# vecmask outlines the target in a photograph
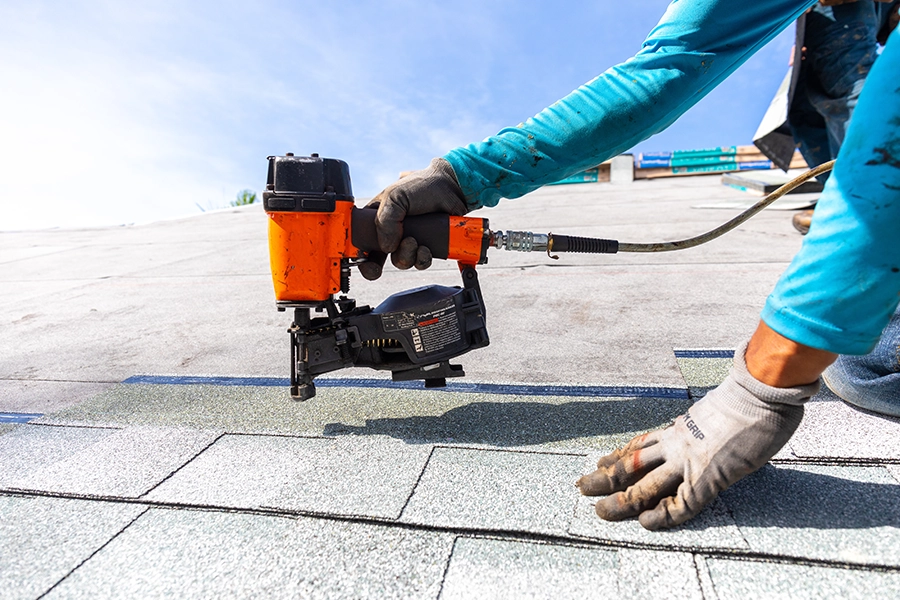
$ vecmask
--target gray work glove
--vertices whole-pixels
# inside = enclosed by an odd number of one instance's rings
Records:
[[[388,187],[372,199],[366,207],[377,208],[376,225],[379,244],[383,253],[391,253],[391,261],[397,268],[408,269],[413,266],[420,270],[431,266],[432,254],[428,247],[418,245],[413,237],[403,238],[402,222],[406,216],[440,212],[461,216],[470,211],[451,165],[444,158],[434,158],[428,168],[411,173]],[[380,277],[386,255],[377,253],[370,253],[368,261],[359,264],[359,270],[366,279],[373,280]]]
[[[600,460],[596,471],[579,479],[576,483],[582,494],[589,496],[609,495],[596,503],[596,513],[605,520],[621,520],[636,516],[643,527],[652,530],[674,527],[694,517],[722,491],[762,466],[789,440],[801,421],[804,403],[819,390],[819,382],[792,388],[775,388],[759,382],[746,370],[745,345],[736,352],[733,367],[724,382],[695,404],[669,427],[636,437],[625,446]]]

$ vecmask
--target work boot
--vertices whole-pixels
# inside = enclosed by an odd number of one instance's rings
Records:
[[[797,213],[792,217],[792,223],[795,229],[803,235],[807,234],[809,230],[814,211],[812,209],[808,210],[804,210]]]

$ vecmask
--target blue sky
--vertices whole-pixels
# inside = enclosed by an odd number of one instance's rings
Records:
[[[241,189],[259,190],[264,184],[266,155],[289,152],[337,157],[349,162],[356,197],[369,197],[394,180],[400,171],[424,167],[430,158],[518,123],[635,52],[669,3],[663,0],[622,3],[603,0],[565,2],[562,9],[532,0],[481,2],[470,1],[248,2],[213,1],[129,3],[110,0],[55,2],[0,0],[0,229],[140,223],[226,206]],[[669,130],[639,145],[637,151],[747,144],[785,72],[793,32],[779,36]]]

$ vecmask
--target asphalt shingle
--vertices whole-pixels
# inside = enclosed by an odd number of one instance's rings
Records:
[[[27,424],[19,426],[0,438],[0,487],[6,488],[56,462],[61,461],[115,434],[118,430],[107,428],[85,428],[42,426]]]
[[[818,567],[794,564],[707,558],[706,561],[718,600],[748,600],[752,599],[819,600],[823,598],[840,598],[844,600],[869,600],[873,598],[896,598],[900,593],[900,573],[854,570],[842,568]]]
[[[885,467],[892,476],[897,483],[900,483],[900,465],[896,464],[889,464],[885,466]]]
[[[617,557],[615,551],[555,545],[461,537],[456,540],[441,592],[441,600],[481,598],[501,599],[538,598],[585,598],[598,597],[603,590],[615,591],[617,570]]]
[[[47,424],[146,425],[223,429],[231,433],[276,433],[317,436],[387,436],[413,443],[484,445],[504,447],[526,446],[562,450],[589,447],[607,452],[639,433],[667,424],[691,405],[688,399],[531,396],[416,390],[320,386],[317,397],[304,403],[291,402],[285,388],[252,386],[177,385],[126,384],[118,386],[79,405],[44,417],[38,422]]]
[[[110,540],[146,509],[139,505],[39,497],[24,497],[0,495],[0,597],[11,599],[34,599],[49,589]]]
[[[767,465],[721,494],[720,498],[727,506],[742,534],[753,551],[773,554],[862,564],[900,566],[900,557],[895,550],[900,544],[900,487],[884,467],[860,467],[797,465],[778,467]]]
[[[452,448],[436,447],[400,519],[404,522],[436,526],[490,530],[509,530],[555,534],[565,533],[575,499],[574,483],[584,458],[580,456]]]
[[[221,597],[312,598],[436,598],[453,543],[453,535],[423,532],[355,523],[201,511],[152,509],[52,591],[48,598],[86,599],[111,598],[214,598]]]
[[[812,401],[806,404],[804,418],[799,428],[789,442],[792,451],[798,458],[863,459],[868,460],[900,460],[900,419],[882,416],[861,410],[843,402],[826,388]]]
[[[120,430],[116,430],[62,459],[33,470],[26,476],[8,483],[10,488],[69,494],[137,498],[150,490],[192,458],[218,437],[219,432],[203,431],[181,428],[130,427]],[[25,430],[42,440],[46,438],[45,429],[58,429],[57,433],[66,438],[72,434],[79,435],[85,429],[38,427]],[[9,447],[1,455],[17,453],[16,447]],[[23,447],[33,445],[33,440],[20,440]]]
[[[719,385],[726,377],[733,363],[733,358],[689,358],[677,357],[676,360],[679,367],[692,396],[697,397],[703,396],[709,391]]]
[[[704,596],[701,587],[693,555],[688,553],[643,550],[619,549],[617,553],[618,561],[618,592],[615,597],[640,599],[659,598],[674,598],[703,600]]]
[[[296,511],[393,519],[399,515],[426,463],[431,446],[409,445],[394,440],[379,438],[311,438],[247,435],[226,435],[145,497],[149,500],[209,506],[244,508],[271,508]]]

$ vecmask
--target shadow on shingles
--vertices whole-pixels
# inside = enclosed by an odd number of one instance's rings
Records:
[[[884,527],[900,528],[900,485],[857,481],[819,473],[766,465],[721,494],[721,498],[729,508],[738,526],[766,528],[861,529]]]
[[[366,420],[366,425],[359,427],[337,423],[326,424],[323,432],[326,436],[349,435],[386,435],[412,443],[435,443],[446,442],[488,444],[498,446],[530,445],[567,440],[650,430],[667,424],[690,407],[691,400],[655,400],[642,399],[604,402],[572,402],[561,404],[526,402],[494,403],[478,402],[455,408],[439,416],[423,416]]]

